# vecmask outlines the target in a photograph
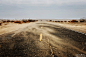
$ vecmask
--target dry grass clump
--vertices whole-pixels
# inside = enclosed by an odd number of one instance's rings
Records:
[[[10,22],[10,20],[7,20],[7,22]]]
[[[70,22],[72,21],[67,21]]]
[[[63,22],[62,20],[61,22]]]
[[[2,26],[2,22],[0,22],[0,26]]]
[[[14,21],[14,23],[17,23],[22,24],[24,22],[20,21]]]
[[[3,19],[3,23],[6,23],[8,21],[4,20]]]
[[[86,19],[81,19],[78,21],[82,22],[86,22]]]
[[[0,20],[0,26],[2,26],[2,23],[6,23],[6,24],[3,25],[7,25],[7,23],[17,23],[21,24],[24,23],[36,22],[39,20],[29,20],[31,19],[27,20],[23,19],[24,20]]]
[[[68,21],[63,21],[66,22]]]
[[[70,22],[79,22],[77,20],[73,20]]]
[[[71,20],[70,24],[71,23],[75,23],[79,21],[75,20]]]
[[[52,20],[49,20],[49,22],[52,22]]]
[[[27,23],[29,21],[25,20],[21,20],[24,22],[22,23]]]
[[[34,22],[35,22],[35,20],[29,20],[27,21]]]
[[[60,22],[59,20],[58,22]]]
[[[59,21],[54,21],[57,22]]]
[[[13,20],[9,21],[12,22],[16,22]]]

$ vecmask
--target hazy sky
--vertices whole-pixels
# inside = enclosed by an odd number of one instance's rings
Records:
[[[29,18],[44,19],[57,19],[62,18],[60,19],[64,19],[68,18],[66,19],[71,18],[79,18],[86,17],[86,0],[0,0],[0,19],[3,18],[17,18],[15,19],[20,18]]]

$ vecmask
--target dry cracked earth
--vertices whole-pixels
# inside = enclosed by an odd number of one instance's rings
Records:
[[[76,32],[66,29],[57,25],[51,24],[47,22],[38,21],[40,22],[35,22],[31,25],[28,24],[28,26],[24,28],[17,30],[13,32],[8,33],[1,35],[0,36],[0,57],[75,57],[86,56],[86,35]],[[41,37],[40,39],[40,35],[41,33]]]

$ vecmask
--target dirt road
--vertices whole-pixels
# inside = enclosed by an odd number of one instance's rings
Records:
[[[1,35],[0,36],[0,57],[72,57],[81,56],[85,56],[86,54],[86,35],[75,32],[64,28],[57,25],[52,24],[48,22],[44,22],[40,21],[39,22],[35,22],[31,24],[28,23],[28,26],[20,29],[13,32],[8,33]]]

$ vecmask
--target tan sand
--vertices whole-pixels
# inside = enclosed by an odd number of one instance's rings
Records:
[[[13,23],[3,23],[2,27],[1,25],[0,28],[0,35],[5,34],[3,33],[8,33],[16,30],[21,29],[26,27],[30,24],[32,23],[25,23],[21,24]],[[6,25],[5,26],[5,24],[6,24]]]
[[[64,23],[52,22],[56,25],[58,25],[69,29],[83,33],[85,33],[86,35],[86,22],[78,23],[70,23],[64,22]]]

